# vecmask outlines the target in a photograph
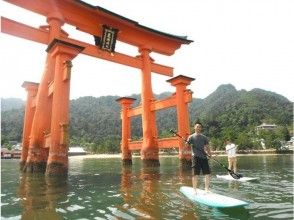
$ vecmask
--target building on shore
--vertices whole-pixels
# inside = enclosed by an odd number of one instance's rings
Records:
[[[257,136],[261,130],[272,131],[274,131],[277,127],[277,125],[273,124],[262,123],[262,124],[256,127]]]
[[[14,158],[19,159],[21,156],[21,150],[15,149],[10,150],[7,148],[2,148],[1,146],[1,159],[12,159]]]
[[[70,156],[82,155],[86,155],[88,153],[81,147],[75,146],[77,147],[69,147],[68,154]]]

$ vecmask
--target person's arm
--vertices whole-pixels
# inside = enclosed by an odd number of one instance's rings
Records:
[[[186,146],[192,147],[191,146],[191,136],[189,136],[186,140],[185,142]]]
[[[236,157],[237,151],[237,145],[233,144],[234,148],[234,154]]]
[[[228,154],[228,151],[232,150],[230,149],[235,149],[237,146],[234,144],[229,144],[231,145],[226,145],[226,151]]]
[[[209,145],[205,145],[204,149],[205,147],[205,152],[210,158],[212,156],[211,151]]]

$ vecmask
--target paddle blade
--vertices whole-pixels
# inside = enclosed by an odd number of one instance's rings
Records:
[[[234,179],[239,179],[243,177],[243,175],[241,174],[234,173],[234,172],[230,170],[229,173]]]

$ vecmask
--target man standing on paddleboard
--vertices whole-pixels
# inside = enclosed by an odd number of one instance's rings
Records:
[[[194,133],[188,137],[187,142],[192,148],[192,179],[193,187],[196,192],[198,185],[198,175],[199,177],[201,170],[203,175],[205,175],[205,191],[209,193],[210,175],[211,171],[209,166],[208,159],[207,157],[211,157],[211,152],[209,146],[209,142],[208,138],[204,135],[202,133],[203,126],[200,122],[196,122],[194,126],[195,132],[196,133]]]
[[[236,150],[237,146],[233,143],[232,143],[230,139],[227,139],[226,142],[226,150],[228,157],[228,165],[229,163],[228,169],[233,170],[235,174],[237,171],[237,163]]]

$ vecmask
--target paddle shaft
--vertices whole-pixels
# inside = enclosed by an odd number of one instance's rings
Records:
[[[230,172],[234,172],[233,171],[229,169],[223,164],[217,160],[211,157],[210,158],[212,159],[224,168],[228,171]]]
[[[211,157],[206,154],[208,157],[212,159],[228,171],[233,178],[238,179],[242,177],[240,174],[237,174],[235,173],[227,167],[217,160]],[[183,137],[176,132],[171,129],[170,132],[174,134],[182,139],[188,144],[190,143]]]
[[[171,129],[170,132],[174,134],[179,137],[185,141],[185,143],[189,144],[187,140],[183,137],[181,136],[176,132]]]
[[[232,149],[237,148],[236,144],[234,147],[230,148],[227,150],[225,150],[226,152]]]

